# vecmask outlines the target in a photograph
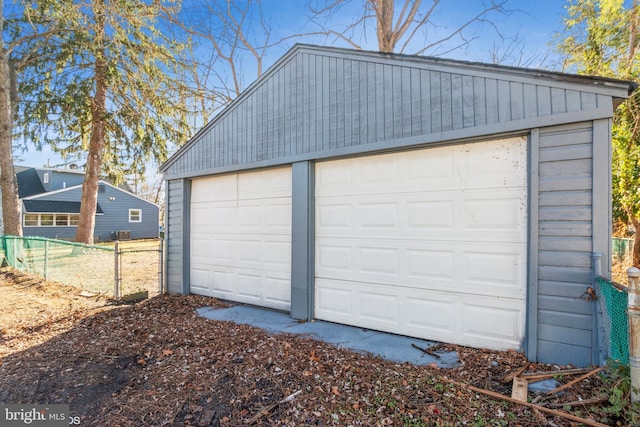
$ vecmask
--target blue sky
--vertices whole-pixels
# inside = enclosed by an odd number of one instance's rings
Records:
[[[515,11],[507,16],[495,15],[491,18],[503,36],[519,38],[525,51],[522,64],[507,64],[525,66],[533,68],[558,68],[546,55],[554,34],[562,31],[562,20],[567,2],[562,0],[509,0],[507,7]],[[307,19],[303,16],[307,13],[304,0],[262,0],[265,13],[271,15],[271,26],[282,34],[288,34],[304,32]],[[489,53],[494,45],[504,51],[507,42],[501,40],[494,29],[489,25],[484,25],[476,35],[477,39],[466,49],[450,52],[442,56],[447,58],[485,62],[491,62]],[[457,24],[479,8],[481,4],[480,0],[443,0],[433,16],[439,27],[437,31],[444,32],[448,28],[457,28]],[[47,148],[39,151],[32,148],[26,153],[16,152],[16,164],[38,167],[48,165],[55,166],[65,163],[61,157]],[[265,59],[265,69],[274,63],[294,42],[293,41],[286,46],[272,50],[270,55]],[[372,50],[376,47],[374,34],[370,34],[363,48]],[[324,39],[305,39],[307,43],[325,44]]]

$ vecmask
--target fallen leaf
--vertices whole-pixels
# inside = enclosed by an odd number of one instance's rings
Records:
[[[319,361],[319,357],[316,354],[316,353],[315,349],[311,351],[310,358],[311,361]]]
[[[331,388],[331,392],[335,395],[337,396],[340,395],[339,390],[337,386],[332,386]]]
[[[173,351],[169,349],[165,349],[165,351],[164,349],[162,353],[163,355],[164,356],[168,356],[173,354]]]

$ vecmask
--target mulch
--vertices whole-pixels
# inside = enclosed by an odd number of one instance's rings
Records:
[[[515,403],[485,395],[467,387],[471,386],[506,396],[511,396],[511,383],[503,381],[507,375],[526,366],[526,371],[557,371],[569,367],[528,363],[522,354],[514,351],[499,352],[444,345],[444,351],[458,351],[460,366],[445,369],[432,365],[401,364],[354,352],[306,337],[283,334],[271,335],[255,327],[205,319],[196,315],[196,308],[224,305],[216,299],[198,296],[162,295],[133,305],[109,305],[103,301],[100,308],[73,305],[82,298],[72,294],[60,305],[64,310],[48,312],[45,324],[41,312],[34,325],[24,318],[13,325],[3,325],[0,331],[0,403],[23,403],[70,404],[71,414],[80,417],[82,426],[359,426],[457,426],[461,425],[546,426],[575,426],[576,422]],[[588,377],[559,393],[538,400],[537,404],[563,411],[562,403],[606,397],[609,392],[605,373]],[[625,425],[626,421],[605,412],[609,403],[566,407],[576,416],[610,425]],[[6,273],[0,274],[0,286],[23,294],[34,289],[14,286]],[[558,375],[557,382],[566,383],[576,377]],[[529,401],[538,397],[530,391]]]

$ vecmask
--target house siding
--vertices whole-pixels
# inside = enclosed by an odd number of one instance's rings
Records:
[[[188,237],[188,233],[185,229],[185,222],[187,222],[185,211],[186,200],[190,199],[185,192],[185,186],[188,190],[188,183],[184,180],[173,180],[166,183],[166,193],[167,209],[165,215],[166,239],[166,263],[167,267],[166,282],[167,290],[171,293],[189,293],[188,285],[189,281],[184,268],[189,249],[185,241]]]
[[[268,78],[262,79],[248,90],[190,142],[188,149],[172,159],[165,168],[166,178],[202,175],[244,168],[274,165],[381,149],[417,145],[532,128],[544,125],[574,122],[578,116],[585,120],[611,116],[611,97],[591,91],[580,90],[585,85],[523,75],[491,73],[471,67],[456,67],[441,65],[437,62],[392,60],[372,54],[355,54],[350,58],[338,52],[306,52],[303,48],[298,54],[270,70]]]
[[[56,171],[52,172],[54,173],[50,173],[51,179],[50,177],[51,190],[55,190],[67,188],[82,184],[84,180],[84,174],[76,173],[67,173]]]
[[[588,287],[592,285],[592,267],[591,263],[593,230],[593,121],[541,129],[539,139],[539,157],[538,172],[539,178],[537,240],[538,249],[537,342],[538,360],[542,362],[569,363],[584,365],[598,362],[592,359],[594,303],[583,298]]]
[[[97,241],[106,241],[115,239],[117,231],[126,230],[131,232],[131,239],[158,238],[159,210],[157,206],[110,185],[104,185],[104,192],[98,194],[98,203],[103,210],[103,214],[97,214],[93,237]],[[71,226],[69,227],[24,227],[24,234],[63,239],[71,239],[75,237],[77,227]],[[82,187],[78,187],[52,194],[45,194],[38,196],[38,200],[72,201],[76,202],[81,200]],[[142,223],[129,223],[129,209],[142,209]],[[115,200],[108,199],[115,196]]]

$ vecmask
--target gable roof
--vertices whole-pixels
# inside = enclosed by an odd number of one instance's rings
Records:
[[[33,199],[23,200],[23,205],[26,213],[68,213],[79,214],[81,204],[80,202],[64,201],[57,201]],[[100,215],[104,213],[99,203],[96,206],[96,213]]]
[[[71,186],[66,188],[43,193],[30,196],[23,199],[23,201],[28,200],[33,200],[50,196],[74,190],[81,189],[83,185],[79,185]],[[127,191],[121,188],[115,186],[105,181],[100,180],[98,185],[105,185],[117,191],[125,194],[133,198],[137,199],[141,201],[159,208],[159,205],[145,199],[133,193]]]
[[[17,173],[16,175],[18,190],[18,195],[20,199],[43,193],[46,191],[37,173],[36,169],[32,168],[28,168]]]
[[[613,115],[613,101],[626,98],[635,87],[635,83],[613,79],[429,57],[297,44],[233,101],[160,167],[160,171],[172,178],[204,175],[252,167],[271,166],[288,162],[321,158],[324,151],[333,150],[332,155],[347,155],[374,150],[376,144],[393,140],[398,147],[512,131],[535,127],[608,117]]]

